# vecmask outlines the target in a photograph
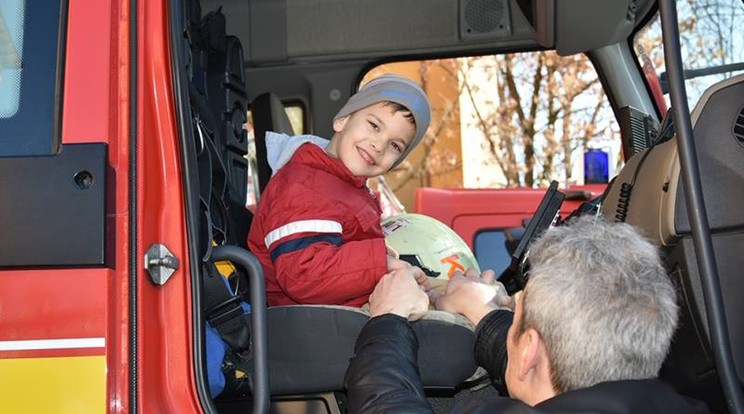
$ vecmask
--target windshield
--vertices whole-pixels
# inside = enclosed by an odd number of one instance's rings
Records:
[[[584,154],[601,149],[609,157],[607,174],[613,175],[619,161],[619,131],[596,71],[587,57],[580,54],[562,57],[551,51],[547,51],[390,63],[379,66],[368,73],[366,81],[387,72],[408,75],[420,82],[430,98],[433,114],[431,124],[421,147],[385,177],[396,194],[406,187],[471,188],[545,187],[553,178],[567,185],[588,184],[584,172]]]

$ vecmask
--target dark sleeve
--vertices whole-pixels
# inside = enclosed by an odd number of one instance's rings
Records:
[[[346,374],[345,382],[348,398],[348,413],[432,413],[433,411],[425,397],[417,365],[418,340],[407,319],[396,315],[388,314],[373,318],[364,326],[356,342],[355,351]]]
[[[488,314],[481,320],[476,328],[476,337],[474,354],[476,362],[480,366],[487,370],[495,386],[501,395],[506,395],[505,375],[507,360],[506,346],[508,330],[512,324],[513,316],[513,312],[506,310],[494,310]]]

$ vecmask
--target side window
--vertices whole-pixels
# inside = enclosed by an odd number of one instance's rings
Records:
[[[3,0],[0,4],[0,156],[30,156],[55,154],[60,150],[59,118],[61,87],[60,50],[59,45],[63,44],[60,34],[65,32],[59,28],[64,19],[64,6],[58,1],[46,1],[32,4],[27,0]]]
[[[23,25],[24,4],[20,1],[11,1],[0,4],[0,105],[0,118],[5,119],[11,117],[17,113],[20,97],[20,85],[23,47],[22,43],[24,30]]]
[[[478,232],[475,236],[474,241],[474,253],[481,269],[493,269],[498,275],[511,264],[511,258],[505,244],[506,238],[502,229],[489,229]]]

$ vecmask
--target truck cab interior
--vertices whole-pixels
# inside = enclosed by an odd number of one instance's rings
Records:
[[[244,256],[251,214],[244,206],[252,175],[260,192],[270,177],[263,134],[267,131],[332,136],[331,120],[373,66],[388,62],[552,50],[563,56],[585,54],[594,66],[616,118],[629,106],[660,124],[667,107],[660,108],[632,47],[632,37],[659,13],[660,5],[653,0],[623,0],[614,2],[542,0],[379,0],[192,0],[171,2],[172,54],[186,188],[189,232],[193,244],[191,262],[206,265],[193,267],[195,344],[203,350],[194,354],[199,393],[207,412],[226,414],[253,411],[324,413],[344,413],[343,377],[357,334],[368,317],[362,311],[337,307],[302,306],[265,309],[261,294],[260,267]],[[684,136],[685,115],[675,117],[676,133],[658,142],[647,142],[626,153],[625,165],[608,188],[599,212],[609,219],[633,223],[662,248],[669,271],[680,293],[682,321],[661,376],[682,392],[705,401],[714,412],[728,412],[741,389],[744,367],[744,341],[741,269],[744,265],[744,217],[739,210],[744,198],[744,78],[736,76],[710,87],[687,117],[692,127],[692,137]],[[204,323],[210,310],[203,283],[208,263],[226,259],[238,264],[241,291],[254,310],[250,313],[253,359],[252,392],[210,398],[204,356]],[[472,356],[473,329],[455,315],[435,315],[416,326],[422,345],[420,365],[434,411],[445,412],[463,395],[485,391]],[[285,106],[301,107],[301,131],[297,131],[287,117]],[[699,217],[700,205],[685,194],[701,192],[708,216]],[[256,149],[250,148],[245,125],[251,112]],[[678,147],[691,145],[698,157],[678,157]],[[667,62],[670,79],[681,74]],[[634,130],[624,130],[623,139],[633,140]],[[255,166],[244,156],[255,150]],[[239,249],[225,253],[224,245]],[[705,239],[713,240],[706,253]]]

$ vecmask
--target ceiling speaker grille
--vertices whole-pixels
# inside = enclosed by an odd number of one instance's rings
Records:
[[[461,37],[466,38],[470,37],[481,38],[509,34],[510,30],[510,21],[508,0],[461,0]]]

